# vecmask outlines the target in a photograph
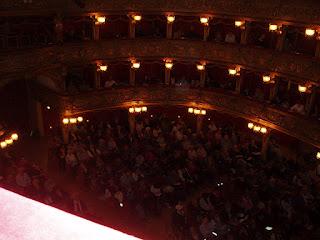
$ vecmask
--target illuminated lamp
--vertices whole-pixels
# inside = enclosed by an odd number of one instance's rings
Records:
[[[9,145],[13,143],[13,141],[10,137],[10,139],[6,139],[5,141],[7,145]]]
[[[259,132],[261,129],[261,127],[259,126],[254,126],[253,129],[253,131]]]
[[[135,111],[136,113],[140,113],[142,111],[141,107],[135,107]]]
[[[171,62],[167,62],[166,61],[165,66],[167,69],[172,69],[173,65],[173,63]]]
[[[0,142],[0,147],[3,149],[7,147],[7,143],[5,141],[1,141],[3,142]]]
[[[140,67],[140,63],[138,62],[132,62],[132,68],[135,69],[139,69]]]
[[[47,110],[50,110],[52,108],[48,105],[46,106]]]
[[[201,110],[201,115],[206,115],[206,110]]]
[[[75,118],[70,118],[69,121],[71,124],[75,124],[77,121],[77,119]]]
[[[269,75],[263,75],[262,79],[263,77],[263,82],[267,83],[271,81],[271,76]]]
[[[199,115],[201,113],[200,109],[194,109],[194,113],[195,115]]]
[[[132,18],[136,21],[141,21],[142,17],[141,15],[133,15],[133,17]]]
[[[205,70],[205,65],[201,64],[197,64],[197,68],[200,72],[201,71]]]
[[[18,140],[18,134],[17,133],[13,133],[11,136],[11,139],[15,141]]]
[[[106,22],[106,17],[102,16],[98,17],[96,19],[96,24],[102,24]]]
[[[269,31],[273,32],[278,30],[278,25],[274,24],[269,24]]]
[[[201,24],[206,25],[208,25],[209,19],[208,17],[200,17],[200,20]]]
[[[175,16],[173,15],[169,16],[167,16],[167,22],[169,23],[173,23],[175,20]]]
[[[267,133],[267,129],[265,127],[261,127],[260,132],[264,134]]]
[[[320,152],[317,152],[317,156],[316,154],[317,159],[319,159],[320,161]]]
[[[141,108],[142,112],[146,112],[147,111],[147,107],[145,106],[144,106]]]
[[[244,23],[246,22],[237,20],[235,21],[235,25],[236,27],[240,27],[244,26]]]
[[[311,37],[315,35],[315,30],[313,29],[307,28],[305,31],[305,35],[309,37]]]
[[[132,107],[130,107],[129,110],[130,113],[134,113],[135,109]]]
[[[78,123],[79,122],[83,122],[83,116],[82,118],[81,116],[77,118]]]
[[[99,67],[99,71],[107,71],[107,65],[100,65]]]
[[[191,113],[195,112],[194,111],[194,109],[192,108],[188,108],[188,112]]]
[[[251,129],[255,126],[254,125],[253,123],[248,123],[248,128]]]
[[[298,88],[299,92],[304,93],[307,91],[307,87],[306,86],[298,85]]]
[[[68,118],[64,118],[62,122],[64,123],[62,124],[66,124],[65,125],[69,123],[69,119]]]

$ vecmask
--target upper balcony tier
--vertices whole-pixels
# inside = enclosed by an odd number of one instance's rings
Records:
[[[163,13],[198,14],[210,14],[215,16],[232,17],[240,17],[248,19],[267,19],[285,22],[299,22],[313,24],[320,24],[320,2],[311,0],[284,0],[280,1],[276,0],[263,1],[259,0],[250,0],[246,1],[236,0],[231,0],[227,1],[223,0],[168,0],[111,0],[107,1],[103,0],[11,0],[2,0],[0,3],[0,15],[4,16],[13,15],[45,15],[59,13],[77,14],[81,13],[86,14],[94,12],[108,12],[116,13],[133,12],[156,13]]]

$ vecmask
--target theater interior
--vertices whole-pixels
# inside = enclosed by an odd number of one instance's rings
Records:
[[[309,0],[246,0],[0,0],[0,197],[0,215],[5,216],[0,222],[0,239],[12,240],[59,239],[88,239],[205,240],[279,240],[320,239],[320,2]],[[38,231],[50,226],[51,231]],[[109,229],[120,231],[114,235]]]

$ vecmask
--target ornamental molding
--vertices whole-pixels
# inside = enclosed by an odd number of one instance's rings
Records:
[[[72,114],[77,115],[92,111],[98,111],[113,108],[126,108],[131,107],[133,103],[137,102],[147,106],[158,105],[171,105],[175,106],[179,105],[188,107],[197,105],[209,110],[214,110],[252,121],[284,133],[320,148],[320,125],[318,121],[306,118],[302,116],[281,110],[266,104],[260,103],[242,96],[230,93],[223,93],[212,90],[205,90],[156,86],[98,90],[70,96],[65,96],[54,93],[45,88],[38,85],[31,85],[31,90],[35,98],[42,102],[48,103],[60,110],[61,117],[67,111]]]
[[[320,2],[318,1],[284,0],[270,0],[266,1],[256,0],[249,0],[245,1],[241,0],[158,0],[79,0],[33,0],[32,3],[25,3],[21,0],[0,0],[0,15],[6,16],[13,15],[45,15],[58,13],[78,15],[90,13],[101,12],[112,14],[121,14],[131,12],[136,12],[157,14],[161,13],[174,12],[177,14],[187,14],[192,15],[209,14],[220,16],[233,18],[240,17],[250,19],[262,19],[277,20],[283,22],[294,22],[316,24],[320,24]]]
[[[203,60],[227,66],[230,65],[239,65],[246,69],[259,72],[273,72],[278,75],[286,77],[302,84],[309,81],[317,85],[320,83],[320,62],[314,58],[278,52],[273,50],[247,46],[209,42],[184,40],[148,39],[136,39],[134,40],[118,40],[96,41],[90,41],[74,44],[65,44],[61,46],[55,46],[16,51],[4,54],[0,54],[0,74],[4,77],[19,73],[24,74],[28,72],[33,73],[48,71],[62,66],[88,64],[99,60],[103,60],[107,61],[128,60],[132,57],[142,60],[147,59],[160,60],[167,57],[178,60],[198,62],[199,60]]]

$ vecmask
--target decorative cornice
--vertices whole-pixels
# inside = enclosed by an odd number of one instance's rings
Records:
[[[203,108],[224,112],[235,116],[244,118],[250,121],[258,122],[266,126],[294,137],[320,148],[320,125],[318,121],[314,121],[295,114],[292,114],[249,99],[245,97],[234,94],[217,92],[218,91],[177,88],[160,87],[141,87],[121,89],[112,89],[89,92],[72,96],[59,96],[39,86],[32,86],[33,95],[45,103],[49,103],[53,106],[58,105],[61,110],[61,115],[67,111],[72,114],[80,114],[90,111],[101,110],[109,108],[130,107],[135,102],[139,102],[145,105],[180,105],[187,106],[202,105]]]
[[[255,0],[249,0],[245,1],[241,0],[158,0],[111,0],[107,1],[103,0],[35,0],[31,3],[27,4],[20,0],[0,0],[0,15],[8,16],[9,15],[28,15],[47,14],[61,12],[72,14],[78,14],[98,12],[115,13],[139,12],[146,13],[161,13],[172,12],[184,14],[190,14],[197,15],[206,13],[221,16],[234,18],[239,17],[249,18],[268,19],[283,21],[291,21],[320,24],[320,3],[316,1],[286,0],[271,0],[267,1]],[[77,4],[74,2],[82,2],[83,6]]]
[[[44,70],[64,65],[87,64],[94,61],[103,59],[107,60],[128,59],[131,57],[142,58],[159,58],[170,57],[177,60],[192,61],[206,60],[227,65],[230,64],[237,64],[242,66],[247,69],[264,72],[274,72],[300,82],[310,81],[319,85],[320,77],[320,62],[313,58],[277,52],[272,50],[247,46],[198,41],[184,40],[174,40],[136,39],[134,40],[122,40],[96,41],[84,42],[80,44],[65,44],[62,46],[54,46],[50,47],[10,52],[10,57],[6,54],[0,55],[0,72],[2,76],[19,72],[24,73]]]

